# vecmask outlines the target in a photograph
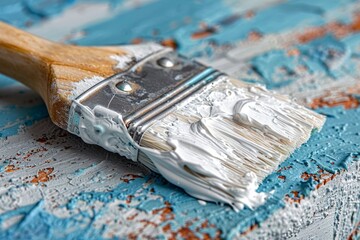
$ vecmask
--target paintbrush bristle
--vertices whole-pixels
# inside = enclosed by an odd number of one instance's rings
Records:
[[[237,80],[224,77],[224,79],[211,84],[192,97],[192,100],[181,106],[175,111],[158,122],[146,131],[140,144],[148,149],[155,149],[159,151],[148,150],[139,155],[139,161],[148,166],[156,169],[171,182],[184,188],[188,193],[205,200],[225,202],[240,210],[245,204],[251,208],[260,205],[266,195],[255,192],[259,182],[276,169],[278,165],[304,143],[308,140],[314,130],[320,130],[325,121],[324,117],[291,101],[288,97],[271,92],[259,86],[249,85]]]

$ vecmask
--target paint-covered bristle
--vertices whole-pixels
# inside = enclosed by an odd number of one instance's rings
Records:
[[[321,129],[325,121],[324,117],[291,101],[288,97],[271,92],[259,86],[248,85],[238,80],[234,80],[227,77],[221,77],[221,79],[207,86],[172,113],[151,127],[142,138],[141,145],[147,147],[141,150],[146,154],[150,161],[141,154],[139,160],[149,166],[153,165],[161,174],[171,182],[185,189],[188,193],[205,200],[228,203],[236,209],[240,209],[245,205],[252,208],[261,204],[264,200],[265,194],[256,192],[259,182],[276,169],[279,164],[304,143],[308,140],[313,131]]]

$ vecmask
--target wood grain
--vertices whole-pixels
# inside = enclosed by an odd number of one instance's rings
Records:
[[[73,89],[73,83],[96,76],[108,77],[122,70],[115,68],[117,62],[109,57],[113,55],[124,55],[128,54],[125,50],[119,47],[85,47],[61,44],[49,41],[22,31],[0,21],[0,73],[1,73],[21,82],[40,94],[47,106],[51,118],[53,122],[63,129],[67,129],[68,114],[71,104],[69,97]]]

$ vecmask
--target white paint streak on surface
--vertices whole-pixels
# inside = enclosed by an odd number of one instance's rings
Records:
[[[300,204],[296,203],[287,202],[285,208],[278,211],[268,219],[262,223],[261,228],[256,229],[246,236],[237,236],[242,239],[290,239],[294,240],[321,239],[337,239],[335,240],[347,239],[349,233],[354,229],[350,228],[357,225],[356,221],[358,213],[358,207],[360,203],[359,193],[360,191],[360,160],[352,164],[347,172],[343,172],[337,176],[331,181],[324,186],[312,192],[311,195],[302,200]]]
[[[154,0],[139,0],[135,1],[131,0],[125,0],[124,3],[114,8],[109,6],[109,3],[106,2],[102,3],[97,3],[93,2],[89,3],[81,2],[75,5],[70,7],[60,14],[29,28],[28,31],[36,35],[38,35],[54,41],[66,41],[70,39],[75,39],[86,34],[79,30],[90,24],[104,20],[120,12],[125,11],[132,8],[138,7],[139,4],[145,4]]]
[[[98,147],[93,145],[88,145],[75,136],[69,134],[52,124],[48,118],[30,127],[25,129],[17,135],[0,140],[0,145],[1,149],[0,158],[7,161],[6,166],[13,165],[14,172],[2,173],[0,180],[0,214],[9,211],[43,200],[47,211],[54,214],[59,217],[65,217],[72,213],[60,206],[66,204],[75,195],[82,192],[105,192],[109,189],[113,189],[122,182],[118,179],[126,175],[131,174],[140,176],[148,174],[150,172],[139,165],[119,156],[118,154],[113,154]],[[53,171],[48,176],[48,178],[37,182],[34,179],[41,171],[52,167]],[[135,209],[119,208],[119,215],[123,214],[127,211],[133,211]],[[87,206],[82,209],[85,211],[91,210],[91,206]],[[131,227],[123,230],[126,231],[132,231]],[[149,219],[153,216],[141,216],[145,218]],[[81,208],[78,205],[75,210]],[[6,222],[6,226],[12,222]]]
[[[87,24],[93,23],[97,21],[102,20],[109,17],[109,8],[108,3],[80,3],[66,10],[58,16],[50,19],[32,27],[28,31],[34,34],[56,41],[65,41],[64,36],[70,33],[70,32],[74,32],[81,27]],[[57,27],[60,25],[65,27]]]

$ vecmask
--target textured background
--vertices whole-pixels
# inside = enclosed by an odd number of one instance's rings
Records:
[[[355,239],[360,233],[360,122],[360,1],[348,0],[331,1],[327,0],[257,0],[247,1],[225,0],[171,0],[122,0],[1,0],[0,5],[0,20],[53,40],[83,45],[116,45],[154,41],[177,48],[181,53],[204,62],[245,81],[262,84],[279,92],[292,95],[299,102],[327,116],[327,121],[321,133],[314,135],[311,140],[297,151],[262,183],[259,190],[270,193],[270,197],[264,205],[255,210],[245,209],[236,213],[230,207],[199,201],[137,164],[94,146],[90,146],[53,125],[49,120],[45,106],[34,92],[8,78],[0,76],[0,239],[50,239],[156,238],[242,238]]]

